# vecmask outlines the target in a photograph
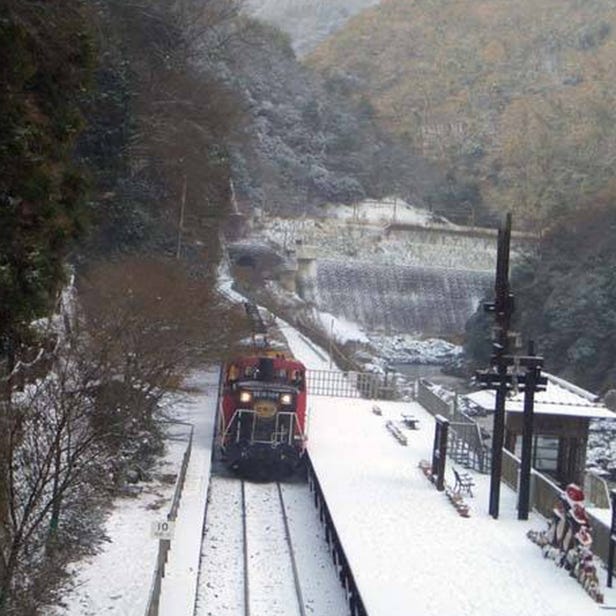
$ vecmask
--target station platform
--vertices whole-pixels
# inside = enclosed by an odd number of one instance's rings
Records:
[[[382,414],[373,413],[374,401],[342,398],[311,397],[308,447],[310,457],[367,612],[371,616],[560,616],[564,613],[590,616],[604,611],[567,572],[543,557],[540,549],[527,538],[527,530],[545,530],[546,519],[534,514],[525,522],[517,521],[516,494],[505,485],[501,487],[500,515],[497,521],[488,514],[489,476],[474,473],[473,497],[463,495],[470,510],[470,518],[461,517],[443,492],[438,492],[419,467],[420,460],[431,460],[435,421],[417,402],[377,402]],[[394,421],[406,436],[407,444],[403,446],[386,427],[386,421]],[[417,429],[407,429],[402,422],[402,415],[411,415],[417,419]],[[455,484],[452,468],[448,465],[445,478],[450,485]]]

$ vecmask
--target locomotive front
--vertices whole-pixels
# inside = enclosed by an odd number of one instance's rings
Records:
[[[279,478],[290,475],[297,469],[304,450],[306,397],[305,384],[305,367],[299,362],[279,354],[271,356],[250,357],[240,358],[231,363],[226,371],[222,401],[221,426],[223,459],[228,466],[242,476],[263,479]]]

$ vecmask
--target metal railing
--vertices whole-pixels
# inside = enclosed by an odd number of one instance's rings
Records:
[[[156,565],[150,590],[145,616],[158,616],[162,580],[164,576],[167,559],[171,544],[170,539],[159,539],[159,546],[157,556]],[[194,425],[184,422],[170,422],[179,425],[183,425],[190,426],[190,433],[187,447],[183,455],[181,466],[176,482],[171,506],[167,518],[168,521],[175,521],[179,507],[180,501],[192,448],[194,429]]]
[[[491,459],[490,450],[483,442],[479,426],[469,418],[467,421],[460,421],[450,422],[448,436],[448,456],[458,463],[468,468],[471,468],[481,473],[489,473],[491,466]]]
[[[416,398],[419,403],[434,416],[441,415],[446,418],[452,420],[454,419],[455,407],[453,401],[447,401],[441,398],[431,390],[426,379],[421,378],[417,381]]]
[[[309,486],[314,495],[314,504],[318,508],[320,520],[324,525],[326,540],[331,549],[333,559],[339,574],[340,581],[346,593],[351,616],[367,616],[367,612],[352,571],[341,542],[319,481],[308,455],[306,455],[306,463]]]
[[[315,396],[327,396],[368,399],[390,399],[396,397],[395,382],[379,374],[353,371],[346,372],[323,370],[308,370],[306,374],[308,395]]]
[[[584,491],[587,503],[599,508],[610,508],[610,497],[608,485],[605,480],[595,473],[591,471],[586,471],[584,478]]]
[[[426,379],[420,378],[417,382],[416,397],[418,402],[434,416],[440,415],[450,420],[448,435],[448,456],[457,463],[482,473],[489,473],[491,465],[490,450],[484,444],[479,425],[464,413],[457,412],[455,399],[449,401],[442,398],[430,388]]]

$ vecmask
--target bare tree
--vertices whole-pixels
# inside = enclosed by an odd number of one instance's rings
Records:
[[[188,370],[214,358],[218,359],[230,345],[231,333],[236,326],[225,302],[216,292],[210,279],[197,276],[192,276],[177,262],[138,257],[133,257],[110,265],[104,264],[92,268],[81,283],[81,302],[98,372],[105,375],[105,382],[124,392],[122,406],[139,420],[140,425],[150,425],[155,419],[153,413],[169,388],[174,386]]]
[[[27,385],[2,407],[5,449],[3,458],[5,482],[2,486],[6,514],[0,525],[0,603],[8,613],[24,613],[25,606],[37,598],[30,596],[38,574],[51,562],[56,570],[61,564],[54,561],[63,506],[67,498],[89,490],[89,484],[108,460],[108,452],[102,444],[101,427],[92,421],[95,404],[93,388],[97,375],[88,367],[86,349],[75,340],[70,341],[56,358],[52,370],[46,377]]]

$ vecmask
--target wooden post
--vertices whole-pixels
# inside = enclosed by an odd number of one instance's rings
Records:
[[[607,568],[607,587],[612,588],[614,561],[616,537],[616,490],[611,490],[610,492],[612,513],[609,542],[609,548]]]
[[[494,345],[493,361],[496,365],[499,382],[496,392],[495,409],[493,424],[491,474],[489,512],[495,520],[499,515],[500,485],[502,470],[502,450],[504,442],[505,402],[508,389],[507,374],[507,364],[501,359],[508,354],[509,346],[509,328],[513,307],[513,297],[510,292],[509,283],[509,261],[511,226],[511,214],[507,214],[505,228],[499,230],[494,304],[489,307],[495,314],[497,329],[497,338]]]
[[[433,447],[432,464],[432,479],[435,484],[438,491],[444,491],[444,477],[446,464],[447,444],[449,424],[449,420],[440,414],[435,417],[435,435]]]
[[[524,394],[524,408],[521,461],[518,500],[518,520],[528,520],[529,510],[532,445],[533,435],[534,399],[534,394],[536,389],[538,372],[540,369],[536,366],[531,366],[527,369],[526,376]],[[534,356],[534,345],[532,341],[529,342],[528,356]]]

